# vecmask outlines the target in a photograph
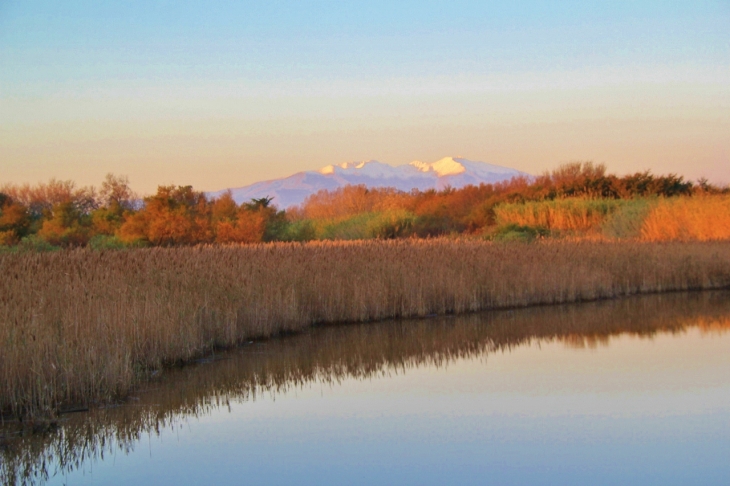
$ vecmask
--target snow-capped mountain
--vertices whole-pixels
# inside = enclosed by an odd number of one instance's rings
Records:
[[[460,158],[447,157],[433,163],[414,161],[407,165],[393,166],[378,161],[348,162],[336,165],[329,165],[317,171],[309,171],[301,172],[285,178],[259,182],[244,187],[227,189],[207,194],[215,198],[230,189],[236,203],[247,202],[253,198],[272,197],[274,205],[282,209],[301,204],[310,195],[323,189],[332,190],[348,185],[364,185],[370,188],[383,187],[392,187],[403,191],[435,189],[443,189],[447,187],[459,188],[469,185],[500,182],[516,177],[530,175],[513,169]]]

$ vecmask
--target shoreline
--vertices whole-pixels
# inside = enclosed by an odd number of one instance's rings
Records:
[[[635,242],[551,242],[532,244],[499,244],[470,240],[435,239],[152,249],[115,252],[76,250],[50,254],[32,253],[0,256],[0,268],[5,276],[0,325],[0,370],[3,387],[2,415],[41,421],[54,419],[62,409],[112,402],[126,396],[155,370],[199,359],[214,350],[229,349],[245,341],[295,332],[314,325],[410,318],[609,299],[638,294],[730,288],[730,242],[639,243]]]
[[[43,458],[49,453],[60,459],[59,469],[72,468],[80,461],[96,460],[103,445],[128,451],[139,435],[222,409],[235,402],[240,403],[275,397],[315,383],[334,383],[349,379],[368,380],[430,366],[445,367],[464,359],[485,358],[487,367],[491,356],[525,346],[556,343],[575,349],[604,349],[612,346],[615,339],[653,340],[658,336],[675,336],[689,332],[713,335],[730,331],[730,290],[721,290],[636,296],[597,302],[483,312],[466,315],[348,325],[327,325],[303,330],[297,334],[254,342],[181,367],[167,370],[140,386],[126,400],[59,417],[55,426],[44,431],[40,426],[33,435],[29,424],[9,423],[0,428],[0,482],[11,482],[8,478],[35,477],[42,473]]]

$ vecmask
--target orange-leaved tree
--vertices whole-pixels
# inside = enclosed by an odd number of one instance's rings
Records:
[[[144,198],[144,206],[137,212],[128,214],[118,232],[118,236],[126,243],[143,242],[158,246],[184,245],[210,242],[213,238],[210,222],[210,208],[205,193],[194,191],[191,186],[159,186],[156,195]]]
[[[15,244],[24,236],[28,233],[30,225],[30,217],[27,209],[22,205],[15,202],[6,194],[0,192],[0,245],[11,245]]]
[[[216,235],[216,243],[256,243],[276,239],[273,233],[276,229],[276,224],[281,221],[285,222],[284,212],[279,212],[270,204],[272,199],[268,197],[253,199],[247,203],[237,206],[230,193],[226,193],[212,203],[212,217]]]

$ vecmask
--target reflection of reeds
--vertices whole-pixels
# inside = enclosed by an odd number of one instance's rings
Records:
[[[363,379],[425,365],[445,365],[459,358],[477,358],[532,342],[560,341],[580,346],[592,343],[607,343],[612,336],[626,333],[648,338],[664,332],[679,333],[690,327],[710,328],[720,332],[730,330],[730,296],[727,291],[657,295],[576,305],[545,307],[474,314],[452,318],[440,318],[405,321],[387,321],[366,325],[322,326],[285,338],[253,343],[233,352],[226,353],[203,365],[171,370],[140,395],[132,406],[93,410],[89,413],[66,416],[57,429],[43,435],[13,437],[0,457],[0,482],[7,484],[18,482],[35,482],[53,473],[52,466],[68,471],[115,448],[130,450],[143,433],[158,433],[162,428],[178,426],[186,417],[204,414],[235,401],[249,400],[266,391],[277,392],[316,381],[335,382],[350,377]]]
[[[316,323],[361,322],[396,317],[419,316],[606,298],[637,293],[671,290],[720,288],[730,285],[730,243],[654,244],[626,243],[550,243],[534,245],[500,245],[477,241],[419,240],[260,245],[236,247],[153,249],[118,252],[75,251],[0,255],[0,396],[0,410],[19,416],[52,416],[59,407],[70,404],[88,404],[124,395],[147,370],[192,358],[214,348],[236,344],[248,338],[302,329]]]

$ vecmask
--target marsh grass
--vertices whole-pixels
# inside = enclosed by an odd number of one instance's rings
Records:
[[[245,340],[299,330],[315,324],[375,321],[385,319],[602,299],[640,293],[730,287],[730,243],[551,242],[535,244],[500,244],[474,240],[437,239],[276,244],[220,247],[154,248],[125,251],[72,250],[46,253],[30,252],[0,254],[0,411],[18,417],[53,417],[60,408],[74,404],[94,404],[125,395],[154,369],[195,358],[213,349],[235,345]]]
[[[327,240],[354,240],[378,238],[393,238],[409,234],[417,218],[411,213],[403,208],[376,212],[368,212],[318,220],[295,221],[293,225],[309,224],[311,229],[308,239]],[[298,231],[294,228],[290,231],[294,234]]]
[[[629,200],[605,199],[566,198],[554,200],[504,204],[494,207],[496,225],[501,226],[512,224],[530,227],[538,227],[553,231],[584,232],[598,228],[608,220],[611,215],[632,202]]]
[[[635,198],[637,199],[627,200],[622,204],[603,222],[600,229],[602,234],[608,238],[621,239],[639,239],[642,235],[642,227],[647,216],[650,212],[659,202],[659,198]]]
[[[542,237],[554,237],[582,238],[587,240],[614,239],[652,241],[706,241],[730,239],[730,197],[719,195],[705,196],[700,195],[691,197],[616,199],[598,199],[572,198],[497,205],[494,209],[496,228],[489,232],[498,239],[515,240],[530,240],[530,233],[537,233]]]
[[[256,342],[202,361],[203,365],[169,370],[136,392],[134,405],[95,409],[88,413],[65,415],[56,427],[43,434],[23,434],[20,427],[0,428],[0,484],[35,484],[74,470],[119,451],[126,453],[134,449],[144,434],[159,434],[161,430],[183,427],[188,418],[204,416],[233,403],[256,400],[269,395],[274,396],[319,382],[333,384],[352,378],[363,380],[404,373],[422,366],[446,367],[460,359],[482,359],[490,367],[489,355],[505,352],[523,345],[559,342],[570,348],[594,348],[603,346],[619,336],[652,339],[664,333],[681,334],[697,327],[701,333],[725,334],[730,328],[730,293],[722,291],[663,294],[581,304],[476,313],[453,318],[446,317],[425,319],[386,321],[364,325],[341,325],[321,326],[284,338]],[[3,431],[7,433],[7,448],[2,448]]]
[[[670,240],[689,241],[704,241],[730,239],[730,196],[701,196],[692,198],[683,198],[661,199],[648,213],[641,228],[641,238],[648,241],[666,241]]]

